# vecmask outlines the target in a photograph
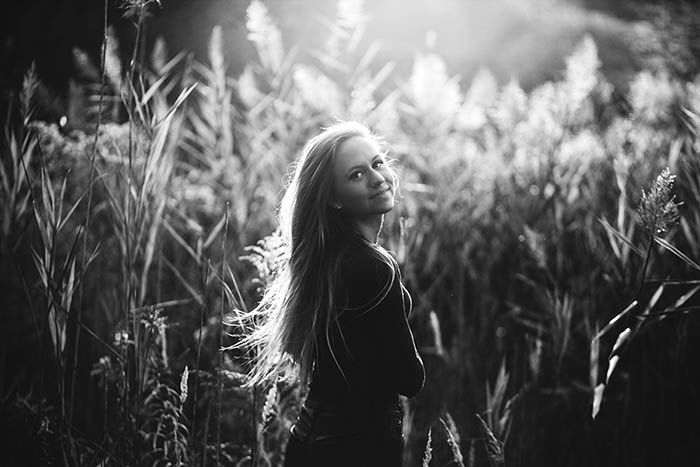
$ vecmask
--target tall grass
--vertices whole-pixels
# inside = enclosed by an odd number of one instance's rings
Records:
[[[562,65],[562,78],[525,91],[514,81],[502,84],[483,69],[468,83],[449,73],[441,57],[432,51],[417,53],[410,75],[399,75],[393,63],[376,63],[379,46],[361,40],[369,19],[360,2],[339,2],[337,17],[320,20],[328,40],[308,54],[286,45],[263,3],[254,0],[248,11],[247,27],[259,57],[236,78],[226,75],[221,28],[212,30],[207,64],[181,53],[168,57],[162,44],[147,64],[135,48],[126,67],[117,62],[116,45],[106,33],[101,83],[91,83],[93,104],[107,92],[121,99],[106,113],[100,104],[73,126],[89,129],[65,134],[54,125],[31,120],[31,105],[36,79],[30,70],[21,99],[21,122],[6,121],[0,177],[2,280],[14,292],[4,298],[11,310],[6,327],[19,337],[5,340],[2,357],[2,413],[28,427],[19,436],[45,447],[41,461],[77,465],[279,465],[305,388],[276,381],[251,391],[240,388],[247,355],[220,351],[243,330],[226,328],[227,315],[255,304],[283,254],[276,228],[275,210],[289,166],[308,137],[338,117],[360,119],[387,136],[401,172],[401,201],[386,222],[383,242],[395,252],[415,305],[410,320],[429,375],[426,386],[416,398],[404,401],[405,465],[587,465],[596,428],[614,416],[631,417],[616,404],[642,341],[664,329],[664,322],[695,312],[699,255],[700,195],[697,133],[700,83],[681,83],[662,73],[641,72],[630,81],[623,107],[613,100],[613,89],[602,74],[595,42],[586,36]],[[134,2],[131,10],[140,25],[151,2]],[[24,371],[14,361],[18,355],[32,355]]]

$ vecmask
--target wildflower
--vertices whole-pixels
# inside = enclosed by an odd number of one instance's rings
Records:
[[[47,416],[43,416],[42,419],[40,427],[37,433],[40,435],[51,434],[54,432],[51,428],[51,421]]]
[[[273,384],[267,394],[262,413],[263,426],[268,426],[275,414],[275,406],[277,399],[277,384]]]
[[[473,77],[470,87],[465,96],[465,101],[469,102],[479,107],[485,108],[491,106],[498,100],[499,94],[498,82],[492,72],[486,68],[480,68]]]
[[[439,356],[445,356],[445,351],[442,342],[442,337],[440,329],[440,325],[439,320],[436,313],[432,309],[430,312],[430,326],[433,333],[434,340],[434,344],[436,352]]]
[[[288,245],[284,238],[280,229],[277,230],[256,243],[257,245],[247,247],[244,249],[250,253],[239,258],[248,262],[256,268],[261,288],[263,288],[272,282],[282,270],[284,263],[288,260],[289,254]]]
[[[553,168],[553,178],[555,182],[562,190],[567,202],[571,204],[578,199],[581,193],[580,188],[589,168],[594,161],[604,159],[605,149],[597,136],[589,130],[582,130],[561,143],[560,149],[556,154],[557,162]]]
[[[487,454],[492,465],[503,466],[505,461],[503,453],[503,444],[495,436],[489,427],[480,415],[476,413],[476,416],[479,421],[485,440]]]
[[[102,356],[94,366],[91,374],[93,375],[101,373],[105,373],[111,370],[112,366],[111,360],[109,356]]]
[[[432,441],[432,429],[429,429],[423,458],[423,467],[428,467],[430,462],[432,459],[432,445],[431,447]]]
[[[250,4],[247,10],[247,19],[246,26],[249,32],[248,39],[255,44],[257,50],[263,65],[269,69],[274,71],[278,70],[281,65],[283,58],[283,51],[281,33],[277,26],[270,17],[267,9],[261,1],[257,0],[253,0]]]
[[[534,380],[537,380],[540,374],[542,358],[543,348],[543,341],[538,337],[535,339],[529,341],[530,347],[530,351],[528,357],[530,370],[531,370]]]
[[[651,123],[663,120],[669,115],[669,111],[676,94],[675,86],[667,74],[663,73],[655,75],[648,71],[641,71],[634,79],[630,86],[630,101],[635,114],[640,117],[645,121]]]
[[[40,85],[36,70],[36,66],[33,61],[25,75],[23,80],[22,91],[20,97],[22,113],[25,125],[29,122],[34,110],[37,91]]]
[[[561,142],[561,150],[556,155],[558,159],[558,164],[570,169],[577,169],[581,167],[587,168],[590,163],[601,160],[605,157],[605,149],[599,137],[588,129],[585,129]]]
[[[118,330],[114,332],[113,342],[116,347],[119,347],[128,344],[129,342],[129,335],[127,331],[122,330]]]
[[[529,226],[525,225],[524,228],[524,235],[527,246],[538,266],[543,269],[547,268],[546,242],[545,241],[544,235],[530,228]]]
[[[305,102],[318,110],[327,112],[331,115],[340,115],[342,112],[343,100],[343,96],[338,87],[328,76],[311,67],[299,65],[294,70],[293,78],[296,86]]]
[[[237,88],[239,97],[247,107],[252,107],[259,102],[263,95],[259,90],[256,82],[256,78],[252,68],[248,64],[240,75],[237,82],[238,84]]]
[[[376,87],[370,78],[367,74],[364,74],[359,77],[351,93],[351,101],[349,105],[348,113],[354,118],[360,120],[366,120],[371,114],[376,105],[374,98]]]
[[[118,94],[121,89],[122,80],[121,79],[123,73],[121,60],[119,55],[120,51],[119,49],[120,45],[114,27],[109,26],[106,32],[105,69],[105,74]]]
[[[566,63],[566,84],[568,88],[568,97],[567,102],[569,106],[569,110],[573,112],[582,105],[585,100],[591,93],[598,83],[598,73],[601,63],[598,57],[598,52],[595,43],[591,37],[586,35],[572,55],[567,58]]]
[[[666,234],[670,226],[679,220],[678,207],[680,204],[675,202],[675,196],[670,197],[670,193],[676,176],[670,174],[670,170],[666,167],[657,178],[649,194],[642,191],[642,199],[637,212],[639,221],[646,232],[652,235],[662,235]]]
[[[671,192],[676,176],[671,174],[669,168],[665,168],[657,178],[648,195],[643,189],[641,202],[637,211],[637,215],[638,221],[645,232],[651,236],[662,236],[666,234],[671,226],[679,220],[678,206],[681,204],[675,202],[675,196],[671,196]]]
[[[183,371],[180,382],[180,400],[181,404],[184,404],[188,396],[188,382],[189,370],[186,365]]]
[[[212,30],[211,36],[208,49],[210,63],[214,74],[220,74],[225,73],[224,67],[225,67],[223,52],[223,39],[222,28],[217,25]]]
[[[457,79],[449,77],[446,65],[440,56],[433,54],[417,54],[414,63],[408,86],[408,90],[416,108],[421,114],[433,116],[438,121],[443,121],[452,118],[459,110],[461,103],[460,89]]]
[[[526,114],[528,97],[516,80],[511,80],[502,90],[495,106],[490,113],[491,117],[499,129],[503,131],[512,131],[516,124],[523,119]]]
[[[109,379],[113,369],[111,360],[109,356],[102,356],[93,366],[91,372],[91,376],[97,376],[100,385],[104,387]]]
[[[541,85],[531,92],[527,108],[527,117],[515,125],[513,141],[518,141],[513,160],[513,167],[516,172],[524,173],[537,173],[540,169],[540,165],[544,162],[542,158],[532,156],[536,154],[541,154],[550,152],[558,145],[563,132],[562,121],[564,100],[559,89],[553,83],[549,82]]]
[[[459,127],[464,130],[473,131],[483,127],[487,122],[486,110],[490,107],[497,101],[498,95],[498,84],[494,76],[488,69],[482,68],[476,74],[473,79],[470,87],[465,96],[464,102],[459,111],[457,119]]]
[[[698,75],[693,82],[687,83],[686,88],[686,92],[687,106],[691,112],[697,115],[700,115],[700,75]]]
[[[151,66],[156,74],[160,75],[164,69],[168,61],[168,54],[165,40],[159,36],[155,40],[152,50],[150,60]]]
[[[338,11],[338,22],[341,26],[351,30],[359,27],[363,27],[368,21],[368,17],[365,11],[363,0],[340,0],[337,5]]]
[[[448,444],[452,452],[454,460],[457,466],[464,467],[463,456],[459,447],[460,441],[459,434],[455,423],[449,412],[446,415],[447,422],[441,416],[439,420],[446,435]]]

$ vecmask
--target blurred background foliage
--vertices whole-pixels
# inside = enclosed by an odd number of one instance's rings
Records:
[[[478,0],[375,0],[366,3],[365,10],[370,19],[361,39],[363,47],[375,41],[382,43],[377,55],[377,63],[393,61],[403,75],[411,71],[415,51],[425,48],[426,32],[435,31],[433,47],[465,88],[482,66],[488,68],[502,85],[515,77],[525,90],[561,76],[561,63],[584,34],[589,34],[598,46],[602,71],[616,88],[624,91],[632,76],[641,69],[667,69],[673,76],[691,80],[698,71],[699,41],[697,32],[700,18],[694,2],[678,0],[496,0],[485,2]],[[35,60],[46,95],[38,112],[42,119],[58,122],[70,100],[71,81],[81,84],[95,73],[76,63],[76,47],[99,65],[104,11],[122,46],[118,53],[128,65],[136,39],[136,19],[125,0],[68,0],[60,2],[33,0],[13,5],[13,14],[2,17],[0,57],[0,102],[5,104],[21,83],[26,69]],[[245,12],[250,0],[162,0],[151,9],[138,37],[140,44],[139,61],[144,62],[161,37],[172,51],[189,50],[197,61],[206,61],[210,31],[215,24],[221,26],[224,58],[230,75],[238,76],[249,61],[257,59],[254,44],[246,37]],[[328,37],[319,17],[332,17],[335,13],[335,0],[271,0],[265,4],[275,18],[284,43],[299,46],[299,60],[308,61],[319,39]]]
[[[694,29],[699,13],[689,6],[644,5],[645,21],[566,2],[496,2],[479,14],[499,16],[499,21],[469,19],[481,32],[467,45],[447,20],[454,2],[442,2],[425,17],[445,20],[444,29],[416,28],[412,41],[381,22],[395,20],[396,3],[327,2],[295,22],[292,16],[305,2],[237,4],[228,14],[243,27],[249,51],[232,59],[230,27],[207,27],[205,46],[191,54],[157,37],[159,4],[134,0],[119,11],[139,34],[130,36],[116,27],[104,27],[103,54],[74,49],[68,60],[77,71],[63,98],[42,81],[41,65],[24,67],[22,81],[8,98],[2,148],[0,244],[3,322],[0,353],[2,441],[8,465],[279,465],[304,389],[276,383],[250,391],[240,387],[247,356],[218,350],[235,339],[223,323],[240,308],[253,307],[279,256],[275,211],[290,164],[308,138],[338,118],[361,120],[388,139],[401,172],[401,200],[384,225],[383,242],[396,255],[415,304],[410,320],[429,376],[423,391],[405,402],[406,465],[686,465],[699,432],[692,422],[698,413],[696,292],[700,289],[700,165],[697,136],[700,90]],[[418,3],[405,7],[409,19],[421,13]],[[378,29],[397,42],[385,44]]]

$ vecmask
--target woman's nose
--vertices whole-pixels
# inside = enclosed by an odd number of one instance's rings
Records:
[[[372,170],[371,173],[372,177],[370,179],[371,185],[374,187],[381,185],[385,180],[385,177],[380,172],[376,170]]]

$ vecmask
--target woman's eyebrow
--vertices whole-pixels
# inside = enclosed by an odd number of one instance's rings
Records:
[[[364,166],[362,165],[356,165],[354,166],[353,166],[348,169],[347,168],[346,174],[348,175],[355,171],[356,170],[364,168]]]
[[[350,174],[351,172],[355,170],[364,168],[364,164],[359,164],[361,165],[356,165],[351,167],[347,169],[346,174]],[[380,160],[383,156],[383,154],[379,153],[378,153],[373,156],[371,160],[374,161],[379,158]]]

